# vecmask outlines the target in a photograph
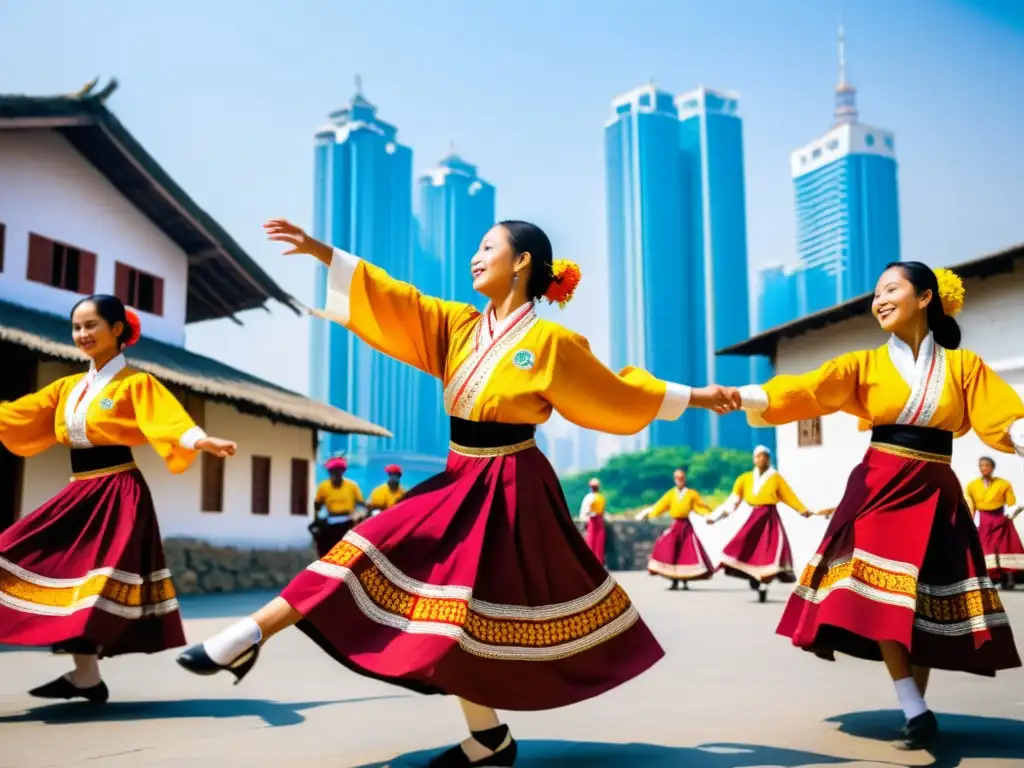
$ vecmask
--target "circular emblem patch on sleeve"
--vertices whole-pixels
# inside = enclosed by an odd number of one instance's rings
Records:
[[[533,352],[529,350],[519,350],[514,353],[513,360],[513,364],[518,368],[525,370],[533,369],[535,362],[535,357]]]
[[[100,406],[102,410],[108,411],[114,408],[114,401],[109,398],[105,398],[100,401]]]

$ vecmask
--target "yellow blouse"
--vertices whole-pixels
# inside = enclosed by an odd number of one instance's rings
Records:
[[[740,390],[750,423],[759,426],[773,426],[843,411],[860,418],[860,429],[869,429],[874,425],[902,424],[932,427],[953,432],[958,437],[973,428],[980,439],[993,448],[1006,452],[1020,451],[1024,442],[1024,404],[1015,390],[985,364],[977,354],[965,349],[947,350],[935,344],[930,334],[921,346],[916,361],[908,347],[893,336],[889,343],[876,349],[849,353],[827,362],[816,370],[805,374],[776,376],[761,387],[745,387]]]
[[[58,379],[37,392],[11,402],[0,403],[0,442],[14,454],[24,457],[33,456],[57,444],[73,448],[89,448],[95,446],[121,446],[136,447],[149,442],[174,474],[184,472],[198,455],[194,445],[206,436],[178,401],[159,381],[149,374],[129,368],[123,356],[118,355],[101,369]]]
[[[991,478],[990,483],[986,486],[984,478],[978,477],[967,485],[965,494],[973,509],[983,511],[993,511],[1003,507],[1009,507],[1016,505],[1016,499],[1011,484],[1002,478]]]
[[[330,515],[339,515],[352,513],[358,504],[363,502],[363,496],[360,488],[356,482],[344,477],[340,486],[335,487],[330,479],[323,481],[319,486],[315,498],[315,505],[325,507]]]
[[[601,492],[588,492],[585,496],[581,505],[581,517],[603,516],[606,509],[606,498]]]
[[[381,269],[343,251],[335,250],[329,270],[325,311],[313,313],[344,325],[372,347],[443,380],[446,413],[466,420],[537,424],[547,421],[553,409],[578,426],[619,434],[638,433],[656,419],[676,420],[689,404],[690,388],[661,380],[638,368],[627,368],[616,375],[593,355],[585,338],[555,323],[539,319],[532,304],[525,304],[499,324],[489,307],[483,315],[472,306],[423,296],[415,287],[392,278]]]
[[[402,487],[392,490],[388,484],[385,483],[373,489],[370,495],[367,506],[374,509],[385,510],[389,509],[404,498],[406,491]]]
[[[696,490],[689,488],[680,489],[673,487],[664,494],[652,508],[649,517],[653,518],[661,515],[668,510],[671,519],[683,519],[688,517],[692,511],[705,516],[711,513],[710,508],[705,504]]]
[[[780,474],[773,468],[769,468],[763,473],[756,475],[754,471],[744,473],[737,478],[733,488],[732,495],[734,503],[740,499],[752,507],[770,505],[785,504],[799,513],[803,513],[807,511],[806,507],[795,494]]]

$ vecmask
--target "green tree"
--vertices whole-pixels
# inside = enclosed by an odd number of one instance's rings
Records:
[[[696,453],[686,446],[655,448],[640,452],[615,455],[600,470],[570,474],[560,478],[571,509],[574,513],[576,507],[587,492],[589,479],[595,475],[599,478],[611,512],[633,509],[653,504],[672,484],[672,473],[680,466],[687,468],[688,485],[706,496],[730,492],[736,477],[750,467],[751,460],[748,452],[721,448],[713,448],[701,453]]]

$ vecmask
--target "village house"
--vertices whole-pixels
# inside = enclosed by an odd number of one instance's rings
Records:
[[[1024,344],[1021,339],[1019,311],[1024,301],[1024,244],[949,267],[963,278],[965,287],[965,308],[957,318],[963,333],[962,346],[977,353],[1018,391],[1024,394]],[[845,352],[878,347],[887,341],[870,312],[872,296],[867,295],[769,330],[717,353],[722,355],[771,356],[779,374],[796,374],[808,371]],[[842,496],[849,471],[861,460],[870,440],[870,433],[858,431],[856,418],[840,413],[777,428],[777,466],[806,504],[813,508],[833,507]],[[952,466],[963,485],[978,475],[977,466],[979,456],[989,455],[997,461],[997,474],[1012,482],[1019,498],[1024,498],[1024,462],[1016,455],[999,453],[984,445],[972,431],[954,442]],[[785,518],[796,558],[801,566],[814,552],[828,523],[823,519],[805,520]],[[1017,524],[1024,524],[1024,515]]]
[[[130,365],[154,374],[180,398],[199,424],[210,433],[237,440],[240,453],[227,462],[204,454],[184,476],[171,475],[149,447],[136,449],[136,458],[152,489],[164,538],[198,542],[194,547],[234,546],[249,550],[296,550],[306,556],[318,431],[390,436],[385,429],[185,349],[185,325],[228,317],[275,302],[297,312],[300,307],[169,176],[104,105],[111,86],[95,94],[89,88],[69,97],[0,96],[0,369],[0,401],[16,398],[85,367],[85,359],[72,344],[68,316],[73,304],[85,295],[110,292],[137,309],[143,321],[144,338],[126,352]],[[25,461],[0,448],[0,530],[38,506],[68,481],[68,450],[59,447]],[[220,578],[213,589],[238,586]]]

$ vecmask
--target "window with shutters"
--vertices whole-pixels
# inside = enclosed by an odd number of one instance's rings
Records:
[[[805,447],[818,446],[822,445],[821,418],[815,418],[798,421],[798,447]]]
[[[2,223],[0,223],[0,272],[3,272],[4,268],[5,242],[5,225]]]
[[[202,511],[219,513],[223,511],[224,485],[224,475],[225,459],[204,452],[201,456],[202,481],[201,498]]]
[[[295,516],[307,516],[309,512],[309,499],[310,465],[309,460],[293,458],[291,462],[291,514]]]
[[[95,290],[96,255],[73,246],[48,239],[30,232],[27,276],[27,280],[82,294],[93,294]]]
[[[134,268],[120,262],[115,262],[115,295],[127,305],[141,311],[160,316],[163,314],[163,303],[164,283],[163,279]]]
[[[270,480],[271,462],[270,457],[252,456],[252,515],[270,515]]]

